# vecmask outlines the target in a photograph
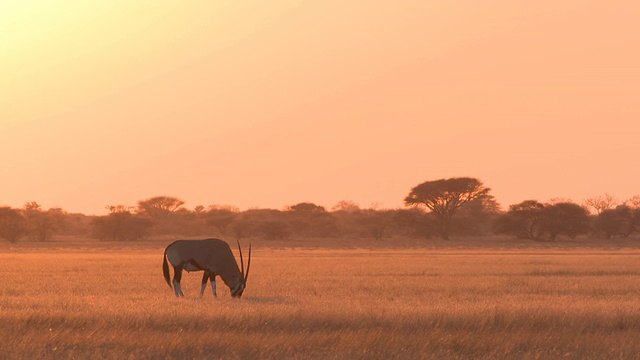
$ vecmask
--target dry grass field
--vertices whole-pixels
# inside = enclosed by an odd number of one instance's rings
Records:
[[[631,359],[640,357],[640,250],[550,249],[507,250],[493,249],[328,249],[320,250],[255,247],[248,287],[242,300],[230,299],[228,288],[219,280],[219,298],[215,301],[209,287],[203,300],[199,298],[200,273],[185,274],[183,281],[184,299],[176,299],[161,275],[162,249],[159,245],[133,249],[104,248],[100,249],[0,249],[0,358],[46,359],[86,358],[137,359],[202,359],[235,358],[350,359],[354,358],[409,359],[423,358],[448,359],[550,359],[554,358]]]

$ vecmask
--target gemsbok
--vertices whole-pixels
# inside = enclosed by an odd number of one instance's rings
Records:
[[[229,246],[225,241],[218,239],[205,239],[203,240],[177,240],[166,247],[163,258],[163,275],[170,287],[174,289],[176,297],[184,297],[180,283],[182,276],[182,271],[204,271],[201,288],[201,298],[203,297],[208,279],[211,283],[214,297],[217,297],[215,277],[219,275],[230,290],[232,297],[241,297],[246,287],[251,257],[251,243],[249,247],[249,255],[245,274],[243,256],[239,241],[238,244],[241,266],[240,270]],[[170,274],[167,259],[174,268],[174,277],[171,283]]]

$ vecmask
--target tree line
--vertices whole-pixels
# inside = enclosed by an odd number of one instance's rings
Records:
[[[259,237],[269,240],[312,237],[327,238],[356,237],[380,239],[398,236],[424,238],[438,237],[444,239],[454,236],[472,236],[500,234],[536,241],[554,241],[563,236],[574,238],[580,235],[590,235],[604,238],[628,237],[640,231],[640,195],[621,202],[607,194],[585,200],[581,205],[565,199],[558,199],[545,203],[534,200],[527,200],[509,206],[504,212],[486,186],[477,178],[459,177],[424,182],[414,187],[404,199],[405,208],[395,209],[362,208],[354,201],[341,201],[330,209],[308,202],[299,203],[282,209],[251,209],[242,211],[231,205],[198,206],[189,210],[181,199],[169,196],[159,196],[138,201],[137,206],[115,205],[105,206],[110,214],[102,216],[90,216],[68,213],[59,208],[45,210],[36,202],[29,202],[21,208],[0,207],[0,238],[14,243],[26,237],[39,241],[49,241],[56,235],[70,235],[94,238],[105,241],[132,241],[161,236],[215,236],[236,238]]]

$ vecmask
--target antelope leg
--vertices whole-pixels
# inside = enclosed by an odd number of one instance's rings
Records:
[[[201,298],[203,298],[204,293],[207,283],[207,282],[209,279],[209,274],[206,270],[203,275],[201,286]]]
[[[184,297],[184,295],[181,289],[180,281],[181,281],[183,267],[181,266],[175,267],[174,265],[174,277],[173,281],[174,289],[176,296],[177,297]]]
[[[217,298],[216,285],[215,279],[215,275],[213,276],[211,276],[210,281],[212,288],[214,297]]]

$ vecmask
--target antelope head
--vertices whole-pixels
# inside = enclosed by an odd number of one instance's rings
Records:
[[[238,247],[240,256],[241,268],[241,280],[239,280],[236,286],[231,289],[231,296],[240,298],[245,290],[249,272],[250,267],[251,255],[251,243],[249,246],[249,252],[246,270],[245,273],[244,264],[242,250],[238,240]]]

